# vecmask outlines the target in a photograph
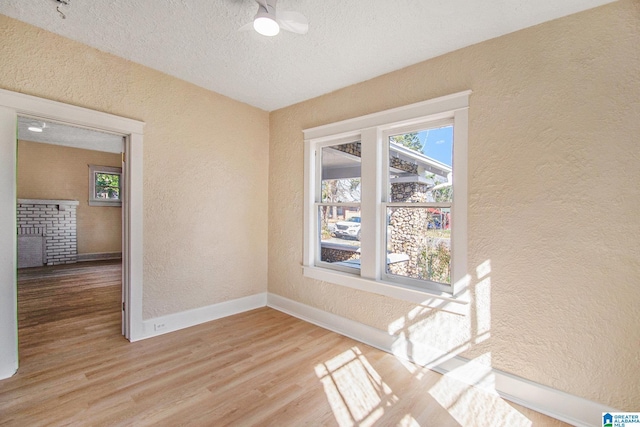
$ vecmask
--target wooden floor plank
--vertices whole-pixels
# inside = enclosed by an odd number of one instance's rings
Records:
[[[536,425],[558,426],[562,423],[501,400],[487,404],[493,410],[499,406],[503,412],[475,417],[469,412],[464,417],[435,398],[429,393],[443,383],[443,376],[399,360],[393,356],[269,308],[263,308],[135,343],[129,343],[120,335],[120,263],[105,261],[19,270],[18,274],[20,370],[14,377],[0,381],[0,426],[118,426],[172,426],[181,425],[226,426],[301,426],[482,425]],[[468,411],[479,411],[474,405],[469,405]],[[455,393],[470,391],[463,387]]]

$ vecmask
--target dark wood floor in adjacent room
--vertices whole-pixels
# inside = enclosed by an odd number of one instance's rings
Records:
[[[498,397],[400,360],[391,355],[269,308],[263,308],[131,344],[120,335],[120,264],[111,261],[19,270],[18,276],[20,369],[16,375],[0,382],[0,426],[107,425],[308,426],[431,426],[486,425],[499,426],[564,425],[559,422],[507,402]]]

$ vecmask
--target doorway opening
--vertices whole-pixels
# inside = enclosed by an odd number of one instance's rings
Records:
[[[3,243],[0,247],[0,379],[11,377],[18,369],[17,287],[16,272],[18,264],[17,253],[17,196],[16,183],[17,147],[16,143],[18,116],[40,119],[124,136],[124,142],[126,157],[123,162],[122,203],[122,270],[123,310],[122,320],[124,336],[132,342],[146,337],[142,315],[142,297],[143,227],[142,194],[143,122],[58,102],[0,89],[0,239]]]
[[[47,334],[62,337],[76,334],[73,320],[102,317],[104,325],[114,330],[114,317],[119,320],[121,333],[125,335],[126,317],[121,315],[124,292],[121,270],[123,231],[122,196],[124,145],[124,135],[98,131],[28,116],[18,115],[17,128],[17,192],[18,324],[21,347],[25,345],[24,337],[31,337],[26,328],[38,327],[42,333],[49,328],[59,332]],[[60,322],[71,322],[62,328]]]

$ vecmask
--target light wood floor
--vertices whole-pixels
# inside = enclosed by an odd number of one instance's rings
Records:
[[[497,397],[397,359],[391,355],[268,308],[260,309],[135,343],[129,343],[120,334],[120,264],[104,262],[23,270],[19,272],[19,309],[20,369],[16,375],[0,382],[0,426],[78,425],[100,425],[313,426],[459,426],[497,426],[564,425],[559,422],[509,403]]]

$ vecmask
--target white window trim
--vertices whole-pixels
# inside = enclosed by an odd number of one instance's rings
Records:
[[[467,262],[467,172],[468,114],[470,90],[347,120],[304,130],[304,213],[303,272],[306,277],[421,304],[429,296],[464,303],[454,297],[464,292],[469,280],[466,270]],[[449,291],[413,287],[411,281],[387,281],[382,273],[384,235],[386,208],[383,197],[383,162],[362,162],[362,181],[375,183],[372,191],[363,191],[361,203],[362,217],[375,218],[375,221],[362,222],[361,252],[381,255],[361,258],[361,269],[359,275],[316,266],[319,247],[317,239],[316,189],[320,172],[314,155],[318,147],[333,144],[343,138],[359,138],[362,142],[363,157],[382,159],[384,155],[383,134],[393,129],[404,128],[426,122],[435,122],[443,119],[452,121],[454,125],[454,145],[453,162],[455,166],[454,177],[455,186],[452,219],[455,228],[452,234],[452,285]],[[374,139],[377,143],[366,143]]]
[[[96,165],[89,165],[89,197],[88,202],[89,206],[95,206],[102,207],[106,206],[117,207],[121,207],[122,205],[123,191],[122,168]],[[120,197],[117,199],[104,199],[95,197],[95,191],[96,173],[116,174],[120,176]]]

